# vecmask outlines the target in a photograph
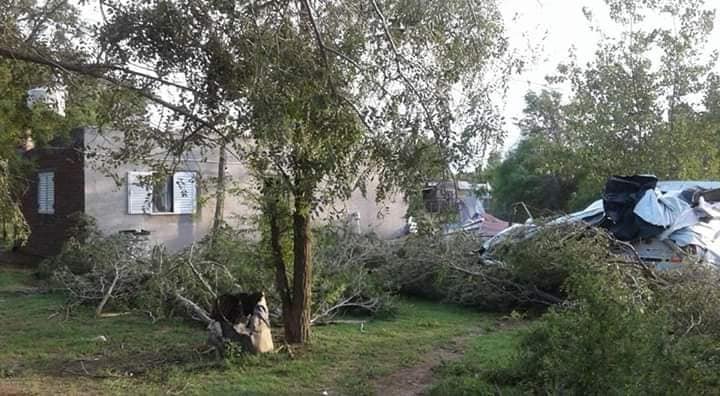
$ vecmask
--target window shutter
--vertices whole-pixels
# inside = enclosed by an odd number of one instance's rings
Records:
[[[141,183],[143,177],[147,177],[153,174],[150,172],[128,172],[127,177],[128,205],[128,214],[147,214],[151,213],[152,185],[145,185]]]
[[[176,172],[173,176],[173,212],[179,214],[193,214],[196,212],[197,200],[197,177],[195,172]]]
[[[38,213],[43,214],[54,214],[54,197],[55,193],[54,186],[54,172],[40,172],[38,175]]]

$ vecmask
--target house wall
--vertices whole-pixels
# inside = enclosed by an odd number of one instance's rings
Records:
[[[212,225],[215,206],[214,191],[203,191],[202,180],[217,176],[218,157],[217,153],[191,153],[178,165],[177,170],[197,171],[201,179],[199,195],[202,204],[195,215],[162,214],[158,215],[138,214],[129,215],[127,209],[127,187],[125,183],[127,171],[148,171],[147,167],[131,164],[118,167],[113,172],[122,183],[118,185],[113,177],[108,176],[107,172],[100,170],[107,151],[119,146],[116,139],[108,135],[98,135],[95,130],[89,129],[85,133],[85,142],[89,152],[99,152],[92,158],[88,158],[84,171],[85,185],[85,213],[95,218],[101,231],[109,235],[122,230],[137,229],[144,229],[151,232],[150,237],[153,242],[163,244],[171,251],[177,251],[200,239],[208,233]],[[335,207],[348,213],[357,212],[360,216],[359,229],[364,232],[373,231],[386,238],[398,236],[404,231],[407,206],[399,196],[380,204],[376,203],[371,181],[368,197],[364,199],[358,191],[347,202],[338,202]],[[257,214],[249,200],[229,194],[225,197],[224,218],[233,227],[251,229],[253,225],[251,217]],[[235,156],[228,154],[227,173],[235,187],[253,188],[253,181],[247,170]]]
[[[81,149],[83,145],[83,135],[82,131],[77,131],[67,142],[56,142],[46,148],[29,150],[25,155],[34,162],[35,168],[29,179],[29,184],[22,198],[22,210],[31,231],[28,241],[21,247],[21,251],[32,255],[50,256],[58,253],[67,235],[68,227],[72,225],[72,219],[71,215],[84,212],[84,161]],[[54,179],[55,197],[53,214],[39,214],[38,209],[37,172],[50,171],[55,173]]]

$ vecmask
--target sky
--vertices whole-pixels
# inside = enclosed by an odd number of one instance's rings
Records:
[[[609,18],[605,0],[497,0],[505,22],[505,26],[511,49],[527,58],[528,62],[522,74],[511,76],[508,90],[502,106],[505,118],[505,125],[508,135],[504,145],[504,151],[508,151],[517,143],[520,133],[516,123],[521,118],[524,105],[524,96],[529,89],[538,90],[548,86],[544,77],[553,73],[560,62],[568,58],[570,49],[574,48],[576,57],[581,64],[591,60],[600,38],[600,33],[592,31],[583,11],[584,6],[593,13],[594,23],[607,34],[617,33],[617,27]],[[709,47],[720,49],[720,11],[715,19],[715,28],[709,42]],[[83,8],[83,17],[99,22],[99,14],[93,2]],[[716,1],[720,7],[720,0],[705,0],[709,7]],[[648,18],[650,24],[664,23],[660,20]],[[720,65],[715,69],[720,73]]]
[[[518,142],[519,132],[515,122],[522,116],[525,93],[530,89],[539,90],[546,86],[545,76],[553,73],[558,63],[568,58],[569,50],[574,46],[577,59],[581,64],[591,60],[600,38],[599,33],[592,31],[583,13],[583,6],[591,10],[595,21],[600,28],[610,34],[618,30],[610,20],[604,0],[497,0],[503,15],[511,48],[525,54],[531,53],[536,60],[529,63],[521,74],[512,77],[507,95],[505,99],[504,113],[509,134],[505,142],[505,152]],[[715,30],[710,38],[708,47],[720,49],[720,12],[715,18]],[[648,18],[649,23],[663,23],[658,19]],[[706,4],[711,7],[716,0],[707,0]],[[715,68],[720,72],[720,66]]]
[[[553,73],[559,62],[568,58],[570,49],[574,46],[579,61],[590,60],[599,38],[597,34],[591,31],[582,10],[583,6],[604,10],[604,2],[600,0],[499,0],[499,6],[504,18],[511,49],[528,58],[529,62],[522,73],[511,77],[508,93],[505,99],[504,113],[506,121],[506,128],[509,132],[505,144],[505,150],[511,148],[519,139],[519,130],[515,123],[521,117],[524,106],[524,96],[528,90],[539,90],[548,86],[544,77]]]

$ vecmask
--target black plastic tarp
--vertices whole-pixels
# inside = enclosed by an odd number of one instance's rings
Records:
[[[609,230],[618,240],[629,241],[641,238],[649,238],[659,235],[664,229],[646,222],[634,214],[634,209],[639,200],[643,197],[646,191],[655,188],[658,180],[655,176],[643,175],[635,175],[633,176],[613,176],[608,179],[602,194],[605,220],[599,225]]]

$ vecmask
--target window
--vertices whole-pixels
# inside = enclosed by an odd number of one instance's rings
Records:
[[[196,212],[197,200],[196,172],[177,172],[160,183],[151,183],[152,172],[128,172],[128,214],[192,214]]]
[[[152,193],[152,213],[173,213],[173,177],[168,176],[162,183],[154,187]]]
[[[54,197],[55,193],[54,186],[54,172],[40,172],[38,175],[38,213],[43,214],[54,214]]]

